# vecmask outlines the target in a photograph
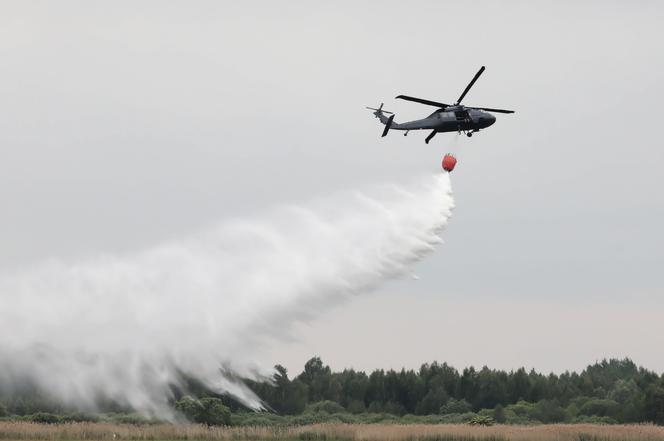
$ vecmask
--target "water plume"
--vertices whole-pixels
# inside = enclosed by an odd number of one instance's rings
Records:
[[[0,273],[0,385],[5,391],[26,380],[60,401],[82,409],[94,410],[101,399],[110,399],[146,414],[169,417],[172,385],[182,386],[182,372],[198,377],[208,388],[232,395],[250,407],[261,408],[261,402],[237,377],[257,378],[270,372],[257,366],[262,343],[273,338],[290,338],[294,323],[315,317],[327,306],[369,291],[388,279],[410,274],[412,265],[435,248],[454,207],[448,174],[429,175],[409,186],[385,185],[362,192],[341,194],[302,206],[281,207],[258,219],[241,219],[222,222],[209,230],[128,256],[104,256],[80,263],[49,262],[18,272]]]

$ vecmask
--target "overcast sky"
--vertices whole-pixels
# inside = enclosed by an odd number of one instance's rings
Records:
[[[461,367],[472,364],[510,369],[523,365],[545,370],[579,369],[599,358],[628,356],[647,367],[664,372],[664,291],[663,287],[664,159],[662,136],[664,5],[660,2],[208,2],[4,2],[0,3],[0,264],[6,271],[50,259],[76,261],[101,255],[129,253],[194,232],[221,219],[252,216],[284,203],[295,203],[380,182],[404,182],[439,169],[442,154],[453,150],[460,160],[452,177],[457,207],[441,248],[415,269],[421,279],[390,283],[371,295],[331,311],[302,328],[302,341],[276,344],[265,360],[297,370],[315,353],[336,368],[414,367],[435,359]],[[497,115],[497,124],[470,139],[443,133],[424,145],[425,133],[380,135],[382,127],[363,106],[384,103],[400,122],[428,115],[432,108],[392,99],[400,93],[453,103],[481,65],[488,68],[463,102],[470,105],[516,109],[515,115]]]

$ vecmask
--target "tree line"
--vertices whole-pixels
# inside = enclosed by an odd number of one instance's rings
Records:
[[[277,365],[272,379],[260,382],[245,380],[247,385],[262,399],[268,411],[259,413],[252,412],[233,399],[210,391],[193,376],[185,376],[185,387],[173,389],[172,410],[190,421],[214,425],[297,425],[326,422],[369,423],[373,422],[430,423],[469,423],[485,421],[513,424],[576,422],[603,423],[630,423],[651,422],[664,425],[664,376],[638,366],[629,359],[612,359],[594,363],[579,373],[544,374],[522,368],[510,371],[469,367],[460,371],[446,363],[426,363],[416,370],[375,370],[370,373],[349,369],[334,373],[318,356],[306,362],[302,372],[291,378],[283,366]],[[14,391],[0,390],[0,419],[25,419],[38,422],[105,421],[138,423],[146,421],[145,417],[111,400],[100,400],[96,414],[81,414],[39,391],[33,384],[14,385]]]
[[[609,359],[590,365],[580,373],[544,374],[522,368],[510,371],[469,367],[459,371],[446,363],[425,363],[417,370],[377,370],[367,373],[350,369],[335,373],[316,356],[305,364],[303,372],[293,378],[289,378],[287,369],[277,364],[272,382],[247,382],[274,412],[284,415],[296,415],[312,411],[317,403],[326,403],[330,412],[355,414],[425,415],[481,415],[490,416],[499,422],[525,423],[585,422],[626,423],[649,422],[664,424],[664,376],[638,366],[629,359]]]

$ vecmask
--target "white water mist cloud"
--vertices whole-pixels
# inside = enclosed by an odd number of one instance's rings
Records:
[[[262,375],[254,363],[266,338],[287,337],[295,322],[313,317],[329,305],[370,290],[387,279],[409,274],[411,265],[433,250],[454,206],[448,174],[429,176],[410,186],[384,186],[360,193],[340,195],[300,207],[284,207],[260,219],[228,221],[202,233],[130,256],[109,256],[74,264],[51,262],[17,273],[0,274],[0,383],[5,389],[20,380],[29,380],[65,403],[92,410],[101,395],[148,414],[167,415],[171,384],[180,384],[179,371],[193,374],[217,391],[230,393],[251,407],[260,408],[260,401],[242,383],[221,375],[219,369],[223,364],[236,374],[253,378]]]

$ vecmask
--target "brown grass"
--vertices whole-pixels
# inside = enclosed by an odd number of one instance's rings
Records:
[[[512,426],[500,425],[489,427],[479,427],[464,425],[404,425],[370,424],[365,425],[329,424],[282,428],[270,427],[239,427],[229,428],[219,427],[209,428],[198,425],[149,425],[141,426],[101,423],[42,424],[25,422],[0,422],[0,440],[182,440],[293,441],[333,441],[337,440],[360,441],[664,441],[664,427],[649,425],[593,425],[587,424],[561,425]]]
[[[347,425],[331,426],[332,432],[343,432],[350,435],[352,440],[385,441],[429,441],[449,439],[469,440],[476,439],[502,439],[512,441],[589,441],[594,440],[619,441],[664,441],[664,427],[649,425],[596,425],[586,424],[562,425],[564,424],[524,426],[499,425],[488,427],[482,427],[457,424],[443,425]],[[326,430],[324,426],[318,426],[318,430]]]

